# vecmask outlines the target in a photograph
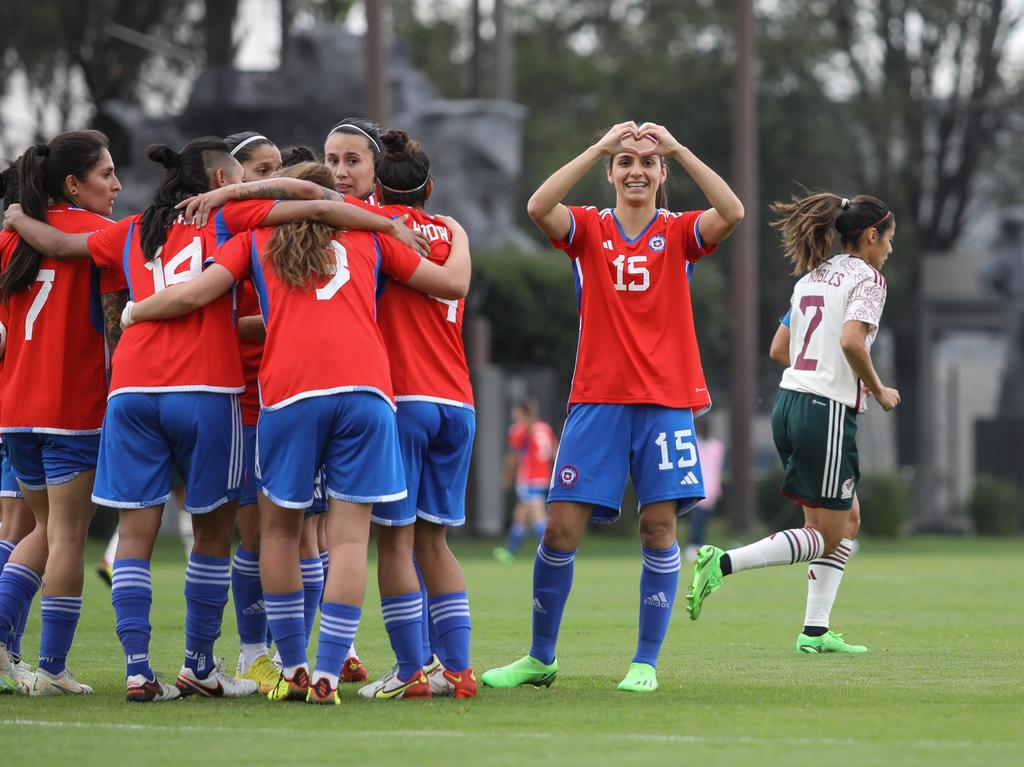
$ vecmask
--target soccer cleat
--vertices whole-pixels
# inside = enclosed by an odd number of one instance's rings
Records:
[[[618,685],[617,689],[621,691],[634,692],[650,692],[656,690],[658,686],[655,667],[645,663],[632,662],[626,676]]]
[[[551,664],[546,664],[528,655],[510,664],[484,672],[481,677],[481,682],[486,686],[494,688],[511,688],[527,684],[535,686],[541,686],[550,687],[557,674],[558,668],[557,659],[553,660]]]
[[[365,683],[369,681],[369,672],[357,656],[351,656],[344,662],[340,678],[340,682],[345,683]]]
[[[154,680],[149,680],[142,673],[126,677],[126,701],[143,703],[150,702],[163,702],[177,699],[182,696],[181,691],[177,686],[167,684],[155,676]]]
[[[336,687],[332,687],[329,680],[323,677],[309,687],[306,698],[306,702],[311,704],[330,705],[340,705],[341,701]]]
[[[108,587],[112,587],[113,569],[112,564],[105,560],[101,560],[96,567],[97,574],[100,578]]]
[[[797,652],[814,654],[819,653],[840,653],[857,654],[867,652],[868,647],[860,645],[852,645],[846,642],[840,633],[829,630],[823,635],[815,637],[808,636],[802,633],[797,637],[796,648]]]
[[[451,691],[447,694],[452,695],[456,698],[471,698],[477,696],[477,680],[472,668],[470,667],[458,672],[442,668],[442,676],[446,682],[450,685]]]
[[[277,684],[280,677],[280,670],[276,668],[267,655],[262,655],[255,659],[244,672],[237,674],[237,678],[255,681],[259,693],[264,694],[269,693]]]
[[[276,686],[266,695],[270,701],[306,701],[311,684],[308,669],[299,666],[291,679],[285,677],[282,671]]]
[[[688,614],[691,620],[696,620],[700,617],[703,601],[722,586],[723,578],[720,564],[720,560],[725,552],[721,549],[710,545],[704,545],[698,551],[698,556],[691,585],[686,597]]]
[[[14,668],[5,644],[0,643],[0,694],[13,694],[19,691],[19,686],[14,676]]]
[[[69,670],[65,668],[61,673],[55,675],[39,668],[35,673],[32,687],[29,694],[33,697],[67,695],[85,695],[94,694],[91,686],[79,683],[73,676]]]
[[[493,557],[499,562],[503,564],[509,564],[515,561],[515,555],[504,546],[498,546],[493,549],[492,552]]]
[[[358,694],[364,698],[381,700],[396,699],[419,699],[432,697],[430,683],[423,669],[418,669],[408,680],[400,680],[396,669],[394,669],[381,679],[359,689]]]
[[[35,679],[35,675],[28,663],[22,660],[15,662],[11,657],[11,668],[10,675],[14,680],[17,686],[17,692],[25,694],[29,694],[34,684]]]
[[[184,665],[181,669],[175,682],[182,698],[194,695],[205,697],[227,698],[244,697],[255,694],[258,690],[258,686],[256,682],[250,679],[237,679],[222,671],[218,663],[206,678],[198,678],[191,668]]]
[[[436,655],[432,655],[430,662],[423,667],[423,671],[427,678],[430,685],[432,696],[450,696],[454,694],[454,689],[450,682],[445,679],[444,674],[445,669]]]

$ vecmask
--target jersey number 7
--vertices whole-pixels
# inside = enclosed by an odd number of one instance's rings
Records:
[[[817,358],[810,358],[806,356],[811,337],[822,321],[825,300],[823,295],[806,295],[801,298],[799,306],[802,313],[806,314],[809,308],[812,312],[804,337],[804,341],[800,352],[797,356],[794,366],[795,370],[812,371],[817,369],[818,362]]]
[[[53,282],[55,278],[55,270],[51,269],[40,269],[36,277],[35,281],[43,283],[40,290],[33,300],[25,319],[25,333],[24,337],[26,341],[32,340],[35,321],[42,310],[52,289]]]

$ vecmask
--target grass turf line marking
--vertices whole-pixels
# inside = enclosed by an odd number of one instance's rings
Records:
[[[733,743],[769,745],[830,746],[907,746],[920,748],[1001,749],[1017,748],[1024,744],[965,741],[924,740],[883,742],[840,738],[768,738],[748,736],[653,735],[630,733],[588,735],[592,738],[622,741],[683,743]],[[127,731],[199,732],[197,733],[292,735],[296,732],[291,729],[260,728],[256,729],[193,725],[168,725],[37,720],[25,719],[0,719],[2,725],[42,727],[57,729],[99,729]],[[576,737],[574,735],[544,732],[505,732],[499,731],[477,732],[441,730],[383,730],[371,731],[345,732],[345,738],[355,735],[373,738],[387,737],[450,738],[483,738],[504,737],[518,739],[563,739]]]

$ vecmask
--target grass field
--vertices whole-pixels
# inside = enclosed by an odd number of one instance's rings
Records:
[[[218,764],[285,765],[299,762],[534,765],[673,764],[693,763],[783,765],[813,761],[857,765],[1024,764],[1024,543],[1020,541],[920,539],[897,543],[868,542],[851,562],[833,617],[834,626],[872,651],[857,657],[797,655],[793,645],[803,614],[806,567],[779,568],[735,575],[707,604],[700,622],[689,622],[682,599],[691,568],[684,566],[679,598],[659,667],[659,691],[637,697],[615,691],[635,646],[639,555],[635,542],[595,538],[584,542],[559,646],[561,672],[552,689],[483,690],[475,701],[370,702],[357,699],[354,688],[344,688],[344,706],[329,709],[271,703],[257,698],[238,701],[187,701],[132,707],[123,702],[123,667],[107,588],[88,573],[83,616],[70,664],[78,677],[97,687],[90,699],[0,698],[0,764],[14,765]],[[477,672],[521,656],[529,646],[531,555],[508,567],[494,564],[484,543],[455,543],[468,577],[474,624],[473,657]],[[172,676],[180,664],[183,638],[183,558],[177,541],[164,542],[154,564],[154,667]],[[373,676],[388,670],[392,659],[372,586],[356,645]],[[237,651],[231,605],[217,650],[233,663]],[[38,603],[25,643],[28,654],[38,647]]]

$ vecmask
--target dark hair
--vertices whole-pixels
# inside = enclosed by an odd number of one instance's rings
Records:
[[[202,137],[189,142],[179,153],[165,145],[151,145],[147,151],[147,157],[165,167],[166,173],[154,195],[152,203],[143,214],[140,230],[142,249],[146,260],[153,260],[166,240],[166,231],[175,221],[179,213],[175,208],[178,203],[192,196],[209,191],[209,173],[226,165],[231,158],[228,146],[222,139],[215,137]]]
[[[361,136],[366,139],[373,156],[375,163],[381,152],[381,139],[379,126],[374,122],[365,118],[352,117],[342,119],[329,131],[327,138],[336,133],[343,133]]]
[[[100,160],[102,153],[109,145],[107,137],[98,130],[64,132],[57,135],[47,144],[36,144],[28,148],[17,162],[18,178],[14,187],[20,204],[25,214],[45,223],[49,200],[69,202],[66,195],[65,180],[71,174],[83,182]],[[36,280],[42,256],[22,238],[0,278],[0,300],[6,301],[13,294],[27,288]],[[7,192],[9,182],[5,181],[5,208],[9,204]]]
[[[225,137],[224,141],[233,157],[241,163],[248,161],[252,156],[254,150],[259,147],[265,145],[276,146],[272,141],[261,134],[254,131],[246,131],[238,133],[232,134]]]
[[[430,178],[430,160],[419,144],[410,138],[407,132],[400,130],[389,130],[381,135],[382,153],[375,163],[375,173],[382,188],[382,201],[386,204],[399,204],[413,206],[422,206],[426,203],[428,182]]]
[[[6,211],[9,206],[19,200],[18,165],[18,159],[9,164],[7,168],[0,173],[0,196],[3,200],[2,206],[2,210]]]
[[[320,163],[319,157],[313,149],[304,145],[299,145],[286,148],[281,152],[282,158],[282,167],[288,167],[307,162]]]
[[[794,265],[793,273],[797,275],[812,271],[833,256],[834,232],[840,233],[842,245],[858,246],[862,234],[874,227],[881,236],[894,225],[894,217],[890,208],[879,199],[868,195],[858,195],[850,199],[826,192],[813,194],[800,198],[795,196],[788,202],[772,202],[769,208],[781,217],[769,223],[774,228],[780,230],[785,256]]]
[[[656,192],[655,201],[655,207],[659,209],[667,209],[668,205],[668,200],[667,187],[670,174],[670,168],[668,164],[662,156],[658,155],[659,161],[666,172],[666,180],[660,184]],[[596,142],[605,136],[611,128],[609,127],[595,134],[593,140]],[[609,155],[607,162],[607,168],[610,170],[616,155]],[[641,126],[646,123],[638,121],[636,125]]]

